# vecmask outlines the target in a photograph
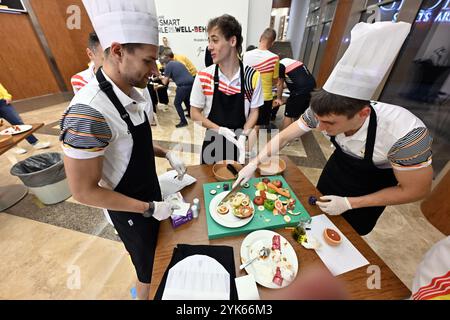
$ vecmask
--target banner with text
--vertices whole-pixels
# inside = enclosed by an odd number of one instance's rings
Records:
[[[187,56],[199,71],[205,67],[204,62],[205,49],[208,43],[208,36],[206,30],[208,21],[213,18],[225,14],[229,14],[233,16],[240,22],[244,39],[243,48],[246,47],[246,39],[248,20],[248,0],[233,0],[221,1],[199,0],[184,1],[176,0],[155,0],[157,6],[159,29],[159,38],[160,44],[169,46],[175,54],[181,54]]]

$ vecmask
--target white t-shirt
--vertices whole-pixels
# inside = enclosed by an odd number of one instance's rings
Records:
[[[61,137],[63,152],[69,157],[76,159],[87,159],[104,156],[102,176],[100,183],[102,187],[113,189],[118,185],[129,163],[133,146],[133,140],[126,123],[122,119],[119,113],[103,91],[99,88],[97,79],[93,78],[73,99],[61,118]],[[117,87],[106,74],[102,71],[108,81],[112,84],[114,92],[128,113],[134,125],[142,124],[145,120],[144,112],[146,113],[150,123],[153,117],[153,111],[151,99],[146,89],[141,92],[138,88],[133,88],[129,97]]]
[[[421,168],[431,165],[432,160],[431,149],[432,139],[425,125],[422,121],[409,111],[399,106],[373,101],[371,104],[377,115],[377,128],[373,159],[374,164],[380,168],[392,168],[398,170],[409,170]],[[370,117],[367,118],[362,127],[354,134],[350,136],[345,136],[345,134],[338,134],[335,138],[336,142],[344,152],[354,157],[362,159],[364,155],[367,133]],[[307,132],[314,128],[318,127],[319,123],[311,108],[308,108],[302,116],[296,122],[302,130]]]
[[[244,64],[251,66],[260,72],[261,76],[262,89],[263,91],[265,101],[269,101],[273,99],[272,86],[273,88],[273,79],[277,79],[279,76],[279,56],[268,50],[255,49],[245,52],[243,59]]]
[[[208,117],[211,109],[214,89],[214,81],[215,63],[207,68],[199,72],[196,77],[192,89],[190,99],[190,104],[195,107],[202,109],[204,117]],[[264,102],[262,93],[260,76],[259,72],[248,66],[244,65],[245,111],[246,117],[248,117],[250,108],[259,108]],[[230,81],[219,69],[219,90],[228,95],[232,95],[241,92],[240,68]]]
[[[74,94],[75,94],[80,90],[95,77],[94,68],[94,63],[89,64],[89,68],[78,73],[71,77],[71,83],[73,90]]]
[[[412,287],[412,294],[411,298],[415,300],[429,300],[433,299],[440,300],[450,300],[450,236],[447,237],[433,245],[425,255],[422,261],[419,265],[416,272]]]

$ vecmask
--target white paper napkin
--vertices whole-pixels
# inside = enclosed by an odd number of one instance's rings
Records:
[[[236,287],[238,295],[239,300],[260,300],[260,298],[256,283],[253,275],[252,274],[248,274],[248,275],[236,278],[235,279]]]
[[[320,248],[316,250],[317,253],[321,259],[333,275],[336,276],[358,268],[369,264],[369,262],[353,245],[345,236],[330,220],[325,214],[312,217],[311,230],[307,230],[307,236],[313,235],[321,244]],[[337,246],[331,246],[326,243],[323,237],[323,232],[325,228],[330,228],[338,231],[343,241]]]
[[[192,255],[179,262],[170,269],[167,278],[165,288],[163,293],[162,300],[230,300],[230,275],[226,270],[217,260],[205,255]]]
[[[167,196],[175,193],[181,190],[185,187],[197,181],[195,178],[187,174],[184,175],[182,180],[177,180],[179,179],[175,177],[179,174],[174,170],[166,172],[159,176],[158,177],[162,195],[163,198]]]

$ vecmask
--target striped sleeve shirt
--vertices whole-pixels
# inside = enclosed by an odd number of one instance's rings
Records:
[[[66,110],[60,122],[60,131],[61,129],[60,139],[65,147],[80,149],[97,153],[102,151],[107,147],[112,136],[111,131],[105,119],[101,113],[88,105],[80,104],[75,104]]]
[[[376,166],[382,168],[391,167],[397,170],[412,170],[422,168],[431,165],[432,159],[432,152],[431,147],[433,139],[422,121],[407,110],[398,106],[376,102],[371,103],[377,115],[377,133],[374,151],[373,160]],[[336,135],[336,141],[341,147],[344,152],[359,158],[364,158],[365,142],[367,132],[369,119],[366,119],[365,123],[354,135],[347,137],[343,134]],[[308,131],[319,126],[319,122],[311,108],[308,108],[297,122],[298,126],[304,131]]]
[[[243,59],[244,63],[251,66],[255,69],[260,72],[262,85],[264,96],[264,101],[269,101],[273,99],[272,89],[273,85],[273,79],[277,79],[279,76],[279,56],[267,50],[254,49],[245,53]]]

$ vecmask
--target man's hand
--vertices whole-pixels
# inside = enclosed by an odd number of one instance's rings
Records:
[[[320,208],[322,211],[330,215],[339,215],[347,211],[348,210],[352,209],[352,207],[350,203],[347,198],[348,197],[343,197],[331,195],[326,195],[328,196],[323,196],[319,198],[322,200],[328,200],[327,202],[317,201],[316,203]]]
[[[273,103],[273,107],[277,107],[282,105],[283,103],[282,99],[277,99],[279,98],[275,99]]]
[[[237,180],[233,183],[233,188],[240,183],[242,185],[243,185],[248,182],[253,175],[257,168],[257,166],[254,162],[250,162],[250,163],[239,171]]]
[[[174,210],[179,209],[179,206],[166,202],[155,202],[157,201],[153,202],[155,207],[153,217],[159,221],[165,220],[171,216]]]
[[[218,131],[219,134],[223,136],[229,141],[235,145],[239,147],[237,139],[236,141],[236,136],[234,132],[230,129],[225,127],[220,127]]]
[[[166,154],[166,158],[167,158],[172,168],[177,171],[179,180],[182,180],[184,175],[186,172],[186,168],[184,162],[172,151],[168,151]]]

